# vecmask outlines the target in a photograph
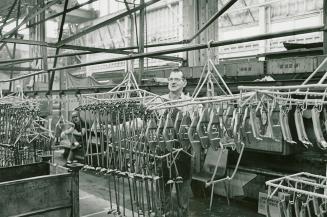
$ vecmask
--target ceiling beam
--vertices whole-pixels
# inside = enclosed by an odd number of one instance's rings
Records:
[[[58,43],[57,46],[60,47],[70,42],[83,36],[100,28],[108,25],[111,23],[116,21],[130,14],[131,13],[138,11],[155,3],[161,1],[159,0],[151,0],[151,1],[133,8],[128,11],[125,11],[104,21],[94,25],[88,28],[84,29],[80,32],[67,38],[66,38]]]
[[[38,8],[38,6],[35,6],[29,14],[29,15],[24,18],[19,25],[18,25],[14,28],[8,32],[7,32],[1,36],[0,41],[1,41],[6,38],[10,38],[15,34],[18,32],[19,28],[25,24],[29,21],[33,19],[37,16],[42,13],[46,10],[53,5],[57,4],[57,3],[62,0],[54,0],[52,1],[46,5],[41,9]],[[5,46],[6,42],[3,42],[1,46],[0,45],[0,50]]]
[[[39,24],[46,21],[57,17],[63,14],[64,12],[64,11],[50,16],[44,19],[29,25],[26,27],[30,27],[29,28]],[[99,1],[97,0],[90,0],[86,2],[75,6],[70,8],[66,10],[66,13],[68,13],[76,9],[80,8],[84,6],[92,3],[96,1]]]
[[[85,51],[96,52],[110,53],[128,55],[132,54],[136,54],[136,52],[130,51],[125,51],[126,48],[110,49],[102,48],[90,47],[74,45],[64,45],[60,48],[62,49],[77,50]],[[45,46],[53,48],[57,48],[57,47],[55,43],[51,43],[39,41],[30,40],[16,39],[11,38],[1,40],[7,43],[15,43],[33,45],[38,45]],[[180,62],[184,61],[184,59],[180,57],[176,57],[160,55],[158,56],[154,56],[150,58],[153,58],[158,59],[166,61]],[[129,48],[134,48],[136,49],[138,47],[126,47]],[[176,43],[169,43],[170,45]],[[178,42],[179,45],[182,42]]]
[[[44,57],[32,57],[28,58],[15,59],[9,60],[0,60],[0,64],[16,63],[17,64],[25,62],[29,62],[35,60],[41,59]],[[56,58],[62,57],[66,57],[80,55],[85,55],[97,53],[99,52],[94,52],[88,51],[86,52],[79,52],[71,53],[61,54],[57,55],[47,56],[47,58],[53,58],[58,57]]]

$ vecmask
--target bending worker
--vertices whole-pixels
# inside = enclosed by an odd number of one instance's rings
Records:
[[[62,138],[66,136],[68,134],[72,134],[73,138],[71,142],[71,145],[69,154],[67,158],[67,164],[69,164],[76,160],[75,159],[76,154],[82,154],[83,152],[83,147],[86,143],[86,128],[87,126],[83,120],[81,120],[80,115],[78,111],[73,111],[72,114],[72,123],[75,125],[70,128],[62,132],[61,136]]]

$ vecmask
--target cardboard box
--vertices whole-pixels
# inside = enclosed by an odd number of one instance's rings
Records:
[[[279,198],[278,196],[273,196],[269,201],[268,206],[269,204],[270,217],[280,217],[280,211],[278,206]],[[267,200],[267,193],[259,192],[258,210],[258,213],[263,215],[267,216],[267,206],[266,208]]]

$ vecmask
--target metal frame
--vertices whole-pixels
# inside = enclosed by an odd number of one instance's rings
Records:
[[[28,25],[28,27],[33,27],[55,17],[62,15],[62,21],[57,43],[50,43],[42,41],[30,40],[25,40],[11,37],[17,33],[17,32],[20,27],[44,12],[47,9],[61,0],[53,0],[42,8],[34,7],[31,12],[14,28],[0,37],[0,41],[3,42],[0,49],[8,43],[35,45],[56,48],[56,55],[48,56],[46,54],[41,57],[35,57],[19,59],[14,59],[10,61],[0,61],[0,64],[9,63],[13,64],[40,59],[56,58],[55,59],[53,67],[49,69],[44,69],[38,72],[28,75],[21,76],[14,79],[2,80],[1,82],[8,82],[39,74],[51,72],[51,77],[49,80],[49,90],[51,93],[55,71],[63,69],[75,68],[85,66],[106,63],[142,58],[156,58],[168,61],[176,61],[181,62],[185,60],[182,58],[162,55],[168,54],[196,50],[201,49],[205,49],[209,46],[206,44],[199,44],[184,46],[179,48],[169,49],[145,53],[139,50],[139,52],[131,51],[140,48],[137,46],[132,46],[120,48],[110,49],[72,45],[66,44],[72,41],[113,22],[114,22],[123,17],[137,12],[141,13],[145,8],[161,0],[152,0],[121,13],[89,28],[85,29],[81,32],[62,40],[62,26],[63,26],[66,14],[73,10],[96,1],[98,0],[90,0],[80,5],[75,6],[71,8],[67,8],[67,0],[65,4],[63,12],[61,12]],[[272,33],[231,40],[217,41],[210,44],[211,47],[223,46],[238,43],[260,40],[306,33],[321,31],[326,31],[326,21],[324,26],[320,26],[302,29]],[[96,61],[62,67],[56,67],[57,58],[59,57],[89,54],[99,52],[112,53],[128,55],[123,57],[113,58],[100,61]],[[188,39],[175,42],[152,44],[146,44],[142,43],[143,48],[164,46],[182,44],[188,44],[201,34],[206,28],[229,9],[238,0],[231,0],[227,3],[209,19],[207,23],[202,26],[193,36]],[[59,54],[60,49],[66,49],[86,51],[72,54]],[[3,24],[0,28],[0,31],[6,24],[11,12],[18,0],[15,0],[4,20]],[[327,7],[324,3],[324,10],[325,12]]]
[[[121,13],[89,28],[85,29],[81,32],[62,40],[62,29],[65,19],[67,13],[73,10],[96,1],[97,0],[90,0],[80,5],[67,9],[67,2],[66,0],[63,12],[54,15],[46,18],[44,17],[41,19],[28,25],[28,27],[34,27],[40,24],[44,24],[45,21],[61,15],[63,16],[57,43],[48,43],[44,41],[26,40],[11,37],[18,31],[20,27],[33,19],[40,14],[44,14],[45,10],[59,2],[59,0],[54,0],[46,5],[44,4],[40,10],[36,5],[29,14],[30,14],[23,19],[23,21],[14,28],[5,34],[1,36],[0,41],[3,42],[0,48],[1,49],[8,43],[18,43],[32,45],[37,45],[56,48],[56,53],[53,67],[50,71],[46,68],[43,70],[51,74],[51,78],[49,78],[49,91],[53,90],[52,89],[54,77],[54,73],[53,69],[56,69],[57,57],[59,53],[59,49],[68,49],[81,50],[93,52],[102,52],[123,54],[130,55],[137,55],[144,52],[144,47],[154,47],[171,45],[176,44],[184,44],[188,43],[198,36],[203,31],[215,20],[238,0],[232,0],[229,2],[210,19],[191,39],[174,42],[149,45],[144,45],[144,40],[141,40],[139,47],[129,47],[113,49],[108,49],[70,45],[66,44],[84,35],[111,23],[114,22],[123,17],[139,11],[141,15],[146,7],[147,7],[161,0],[152,0]],[[164,56],[151,56],[148,57],[156,58],[167,61],[171,61],[184,62],[183,58]],[[26,58],[23,61],[29,61],[37,59],[42,59],[39,57],[33,58]],[[140,16],[140,29],[142,25],[144,30],[144,20],[142,23],[142,16]],[[144,31],[140,31],[139,39],[144,38]],[[12,6],[10,13],[6,16],[7,20],[16,3],[16,0]],[[42,58],[45,63],[48,56],[45,53]],[[142,60],[144,57],[140,56],[140,67],[142,70]],[[138,53],[126,50],[138,49]],[[23,62],[18,60],[13,60],[13,63]],[[6,25],[6,21],[0,28],[1,29]]]

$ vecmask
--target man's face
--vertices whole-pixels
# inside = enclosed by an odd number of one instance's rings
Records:
[[[168,79],[168,88],[170,91],[171,92],[178,92],[183,90],[183,89],[186,85],[187,84],[185,79],[183,77],[183,73],[181,72],[171,72],[170,77]]]
[[[73,114],[72,119],[74,123],[78,123],[79,121],[80,120],[78,115],[74,115]]]

